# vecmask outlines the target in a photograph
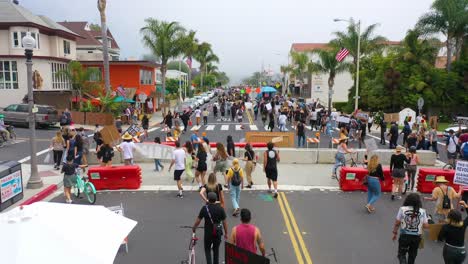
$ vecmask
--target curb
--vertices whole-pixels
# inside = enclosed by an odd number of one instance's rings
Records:
[[[52,184],[41,191],[20,204],[19,206],[29,205],[36,202],[40,201],[44,199],[53,193],[58,189],[60,184]]]

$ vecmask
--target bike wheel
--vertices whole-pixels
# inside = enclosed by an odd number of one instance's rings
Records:
[[[86,182],[84,188],[84,192],[89,203],[91,204],[95,204],[96,200],[96,192],[95,188],[93,184],[89,182]]]
[[[72,191],[73,195],[77,198],[79,198],[81,193],[82,183],[81,178],[80,180],[77,176],[76,178],[76,182],[72,187]]]

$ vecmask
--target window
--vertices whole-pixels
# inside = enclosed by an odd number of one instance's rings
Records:
[[[52,81],[52,89],[65,90],[71,89],[71,85],[69,81],[65,76],[61,74],[56,74],[60,72],[67,70],[67,64],[63,63],[51,63]]]
[[[16,110],[16,112],[28,112],[29,108],[27,104],[19,104]]]
[[[18,79],[17,62],[15,61],[0,61],[0,89],[18,89]]]
[[[141,84],[151,85],[153,82],[152,77],[152,71],[144,70],[140,69],[140,84]]]
[[[63,44],[64,52],[65,55],[69,55],[71,52],[70,46],[70,42],[65,40],[63,40]]]
[[[22,42],[22,38],[26,36],[26,32],[13,32],[13,38],[12,36],[13,42],[13,47],[16,48],[23,48]],[[31,36],[36,40],[35,49],[39,49],[40,47],[40,34],[37,32],[31,32]]]
[[[18,106],[17,104],[12,104],[14,105],[10,105],[3,110],[6,111],[14,112],[16,111]]]

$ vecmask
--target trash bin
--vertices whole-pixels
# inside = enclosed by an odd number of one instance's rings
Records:
[[[23,183],[22,178],[21,163],[14,161],[0,161],[0,212],[17,202],[23,199]]]

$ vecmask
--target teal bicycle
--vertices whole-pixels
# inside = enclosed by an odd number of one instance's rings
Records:
[[[81,177],[81,173],[82,169],[81,168],[77,168],[76,173],[76,182],[72,187],[72,193],[73,193],[75,197],[80,198],[80,194],[84,193],[88,202],[91,204],[95,204],[96,200],[96,190],[94,186],[90,181],[89,183],[88,177],[85,176]]]

